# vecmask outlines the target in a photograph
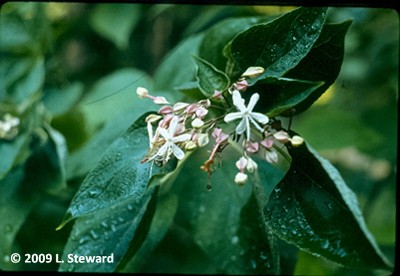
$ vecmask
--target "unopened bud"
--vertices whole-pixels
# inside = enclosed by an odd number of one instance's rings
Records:
[[[193,120],[191,124],[194,128],[199,128],[203,126],[204,124],[204,123],[201,119],[197,118]]]
[[[264,72],[264,68],[262,67],[249,67],[242,75],[241,77],[253,78],[258,76],[262,74]]]
[[[154,97],[154,103],[159,104],[169,104],[169,102],[165,99],[167,98],[160,96],[156,96],[158,97]]]
[[[247,181],[248,177],[247,174],[240,172],[238,173],[237,173],[234,180],[236,184],[240,185],[240,186],[244,185]]]
[[[275,139],[283,143],[289,142],[290,138],[289,134],[285,131],[282,130],[277,132],[273,135]]]
[[[250,171],[248,172],[252,173],[258,169],[258,165],[257,164],[253,159],[249,158],[248,159],[248,163],[246,167],[247,171]]]
[[[209,143],[209,139],[208,134],[207,134],[201,133],[203,134],[197,134],[197,143],[199,147],[202,147],[208,144]]]
[[[189,151],[193,150],[197,147],[196,143],[195,143],[192,141],[188,141],[185,145],[185,150]]]
[[[177,102],[179,103],[174,104],[173,109],[173,111],[176,111],[181,110],[185,108],[190,104],[182,102],[181,102]]]
[[[246,157],[243,156],[235,163],[237,168],[238,168],[242,173],[247,166],[248,162],[248,161]]]
[[[276,151],[267,151],[266,156],[266,160],[270,163],[277,163],[278,159],[278,155]]]
[[[136,91],[137,95],[141,98],[146,98],[148,96],[149,92],[146,88],[140,87],[138,87]]]
[[[301,137],[297,135],[294,135],[291,139],[291,143],[293,147],[297,147],[303,144],[304,143],[304,139]]]
[[[153,123],[156,122],[162,118],[163,117],[158,115],[152,114],[148,115],[145,119],[145,122],[149,123]]]

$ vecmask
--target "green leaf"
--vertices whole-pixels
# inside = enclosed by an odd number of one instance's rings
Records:
[[[55,129],[45,124],[44,128],[49,136],[48,141],[48,145],[45,149],[50,166],[49,167],[53,168],[57,172],[58,184],[55,188],[53,184],[52,190],[54,190],[62,188],[66,188],[66,176],[65,165],[67,157],[67,148],[65,139],[63,135]]]
[[[118,270],[121,272],[129,272],[134,271],[139,272],[143,267],[148,262],[151,257],[151,254],[160,242],[167,232],[171,224],[173,224],[174,217],[178,206],[178,199],[176,195],[171,193],[169,193],[162,197],[157,200],[157,208],[153,218],[152,219],[150,229],[148,234],[142,245],[138,251],[122,270]]]
[[[98,163],[85,178],[79,190],[72,200],[65,217],[59,228],[72,219],[78,217],[86,215],[102,209],[109,208],[119,203],[120,201],[130,197],[140,199],[145,192],[149,181],[155,174],[163,174],[173,170],[176,164],[170,161],[165,167],[157,167],[150,163],[140,163],[147,153],[148,145],[148,137],[146,124],[144,120],[148,114],[144,114],[127,130],[112,143],[103,155]]]
[[[307,112],[300,115],[299,119],[301,123],[296,124],[296,130],[301,133],[302,133],[303,137],[307,137],[307,141],[311,144],[316,145],[315,150],[329,150],[350,147],[355,147],[361,150],[366,151],[373,149],[378,149],[384,145],[386,138],[379,132],[375,130],[346,109],[339,109],[331,107],[327,108],[318,106],[312,108]],[[331,139],[333,134],[336,139]],[[323,123],[321,120],[323,117]]]
[[[12,97],[15,103],[19,104],[34,99],[37,95],[41,93],[45,78],[45,72],[44,57],[39,57],[32,61],[32,67],[30,71],[22,78],[16,82],[15,88],[12,92]]]
[[[353,21],[349,20],[336,24],[325,24],[318,39],[311,50],[305,58],[301,60],[299,64],[285,75],[285,77],[293,78],[312,81],[323,81],[325,85],[323,85],[305,101],[295,106],[295,111],[297,114],[309,108],[333,83],[336,79],[340,71],[344,54],[344,45],[345,35],[352,22]]]
[[[151,90],[151,81],[144,72],[131,68],[125,68],[113,72],[96,82],[92,88],[82,100],[82,104],[78,107],[83,113],[85,117],[86,128],[90,132],[94,132],[106,124],[111,124],[122,127],[121,131],[125,130],[130,125],[132,121],[145,112],[150,111],[151,105],[143,104],[142,99],[138,98],[135,92],[137,86],[143,86]],[[124,124],[116,123],[121,120]]]
[[[257,111],[265,113],[270,117],[273,117],[279,115],[283,112],[291,109],[295,106],[311,97],[316,89],[317,89],[324,83],[320,82],[305,81],[296,79],[268,77],[259,81],[242,93],[247,100],[253,93],[258,92],[260,95],[260,100],[256,108]]]
[[[81,97],[83,92],[84,87],[82,83],[77,82],[72,84],[64,89],[59,89],[55,88],[51,89],[45,91],[43,99],[43,103],[48,111],[51,112],[52,116],[59,116],[65,114],[75,106]]]
[[[29,48],[33,39],[33,37],[27,25],[23,21],[16,17],[2,15],[0,18],[0,49],[3,51],[14,51],[19,52],[30,51]]]
[[[275,235],[309,253],[325,257],[330,260],[349,267],[386,270],[390,269],[388,262],[368,230],[358,205],[355,194],[348,188],[337,170],[327,160],[321,158],[309,145],[305,143],[297,148],[288,148],[292,161],[291,167],[281,182],[276,186],[264,208],[264,218],[267,225]]]
[[[201,163],[208,159],[207,152],[203,151],[195,151],[191,157],[191,162],[186,162],[183,166],[182,172],[178,177],[174,184],[174,189],[179,195],[179,205],[175,219],[175,223],[179,225],[187,231],[187,235],[206,253],[210,260],[213,260],[213,265],[218,268],[220,273],[229,274],[240,274],[241,268],[239,261],[242,248],[238,242],[238,232],[241,208],[245,205],[251,193],[251,185],[240,187],[234,183],[235,169],[235,157],[224,160],[223,166],[214,172],[211,178],[212,190],[207,192],[208,177],[206,173],[200,169]]]
[[[196,67],[193,63],[192,56],[197,54],[199,45],[201,42],[203,35],[199,33],[199,35],[192,36],[180,42],[169,54],[158,67],[154,75],[155,83],[154,89],[157,91],[168,91],[172,90],[183,83],[193,81],[195,80]]]
[[[199,55],[202,59],[206,60],[212,64],[220,70],[225,70],[227,59],[223,54],[223,50],[226,44],[233,39],[235,35],[249,28],[253,25],[261,22],[266,21],[272,17],[245,17],[243,18],[232,18],[226,19],[218,23],[206,31],[203,39],[200,45],[199,50]]]
[[[0,269],[5,270],[15,270],[16,265],[10,262],[10,257],[11,253],[15,252],[13,246],[16,235],[25,221],[29,213],[32,209],[39,199],[39,194],[30,188],[29,183],[24,182],[24,166],[17,166],[2,180],[0,180],[0,218],[1,216],[0,225],[1,232],[0,239]]]
[[[121,50],[126,49],[129,45],[130,34],[140,18],[141,13],[140,5],[128,4],[124,4],[118,3],[116,4],[97,4],[94,11],[91,16],[90,23],[94,30],[104,37],[110,40]]]
[[[141,222],[148,216],[152,217],[153,213],[148,210],[150,203],[156,196],[157,189],[151,188],[140,197],[132,196],[120,201],[112,207],[108,209],[104,209],[89,215],[77,219],[71,232],[70,237],[65,247],[62,259],[64,261],[60,266],[59,271],[78,272],[113,272],[123,258],[132,242],[139,247],[144,238],[139,241],[133,239],[141,230]],[[72,254],[78,256],[109,256],[110,260],[100,263],[93,262],[75,263],[68,262]]]
[[[29,139],[27,138],[29,138],[27,133],[23,132],[18,135],[13,141],[10,141],[0,140],[0,151],[1,159],[2,159],[0,163],[0,180],[4,178],[9,171],[11,170],[15,163],[17,158],[20,153],[24,148]]]
[[[258,24],[239,34],[229,43],[224,51],[242,73],[250,66],[260,66],[265,69],[264,73],[257,78],[261,79],[270,76],[275,77],[279,77],[295,66],[305,57],[312,47],[320,34],[326,15],[326,8],[319,8],[301,7],[283,15],[270,23]]]
[[[217,69],[211,64],[205,60],[198,57],[194,57],[197,67],[197,78],[200,89],[206,97],[212,97],[216,90],[222,92],[226,90],[229,86],[229,79],[227,75]]]

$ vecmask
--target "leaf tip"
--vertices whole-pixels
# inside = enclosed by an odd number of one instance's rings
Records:
[[[72,214],[68,212],[63,219],[61,223],[57,226],[55,230],[58,231],[62,229],[67,223],[73,219],[72,215],[70,215]]]

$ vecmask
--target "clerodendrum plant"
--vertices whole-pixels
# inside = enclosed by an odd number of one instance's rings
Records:
[[[144,114],[109,147],[95,168],[88,174],[71,203],[60,228],[72,219],[76,220],[64,251],[65,257],[71,253],[79,255],[114,255],[114,263],[90,264],[61,264],[60,271],[123,271],[139,269],[173,224],[181,225],[192,237],[194,242],[209,258],[218,273],[246,273],[279,274],[293,267],[293,259],[288,258],[297,248],[351,268],[390,270],[390,265],[367,229],[355,196],[347,186],[337,170],[307,143],[307,139],[291,129],[291,118],[308,109],[336,79],[343,59],[344,37],[352,21],[337,23],[325,23],[327,8],[306,8],[300,7],[275,19],[258,17],[229,19],[194,37],[177,51],[181,56],[191,55],[194,71],[185,67],[171,82],[181,94],[175,97],[175,102],[145,87],[137,87],[137,93],[144,103],[158,105],[157,111]],[[210,191],[204,195],[190,193],[196,183],[203,183],[202,189]],[[181,49],[191,49],[190,53]]]

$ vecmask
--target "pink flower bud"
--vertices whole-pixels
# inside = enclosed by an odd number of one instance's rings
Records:
[[[248,162],[248,161],[243,155],[236,163],[236,167],[242,172],[244,171],[247,166]]]
[[[165,106],[161,107],[158,111],[158,114],[166,115],[167,114],[171,114],[173,112],[173,108],[169,106]]]

